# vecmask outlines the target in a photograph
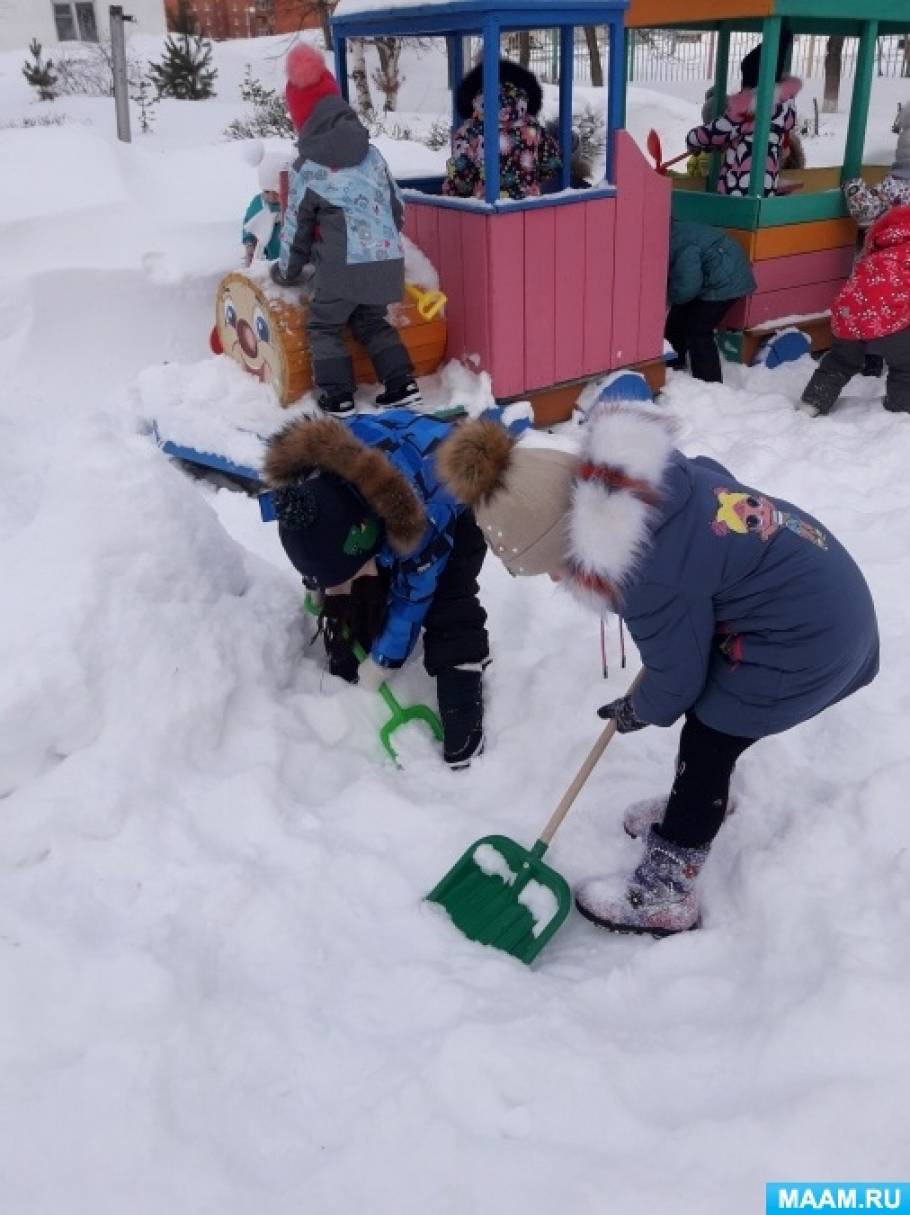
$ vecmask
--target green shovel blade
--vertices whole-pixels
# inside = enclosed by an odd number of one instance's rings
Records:
[[[571,908],[571,891],[565,879],[540,860],[547,846],[538,841],[531,851],[505,836],[491,835],[474,842],[426,898],[443,906],[457,928],[470,939],[500,949],[526,963],[532,962],[565,920]]]

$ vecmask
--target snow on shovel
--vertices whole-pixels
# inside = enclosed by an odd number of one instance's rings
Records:
[[[532,962],[568,916],[572,901],[569,885],[561,875],[541,860],[556,832],[616,732],[616,722],[609,721],[530,851],[506,836],[488,835],[472,844],[426,898],[443,906],[458,929],[471,940],[498,948],[528,964]],[[640,672],[629,690],[629,696],[637,689],[644,675]]]
[[[648,153],[655,162],[655,171],[664,176],[669,167],[688,157],[692,153],[688,150],[666,161],[663,160],[662,145],[658,132],[654,129],[650,129],[646,138],[646,146]]]

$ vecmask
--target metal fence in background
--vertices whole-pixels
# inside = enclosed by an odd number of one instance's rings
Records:
[[[689,31],[674,29],[629,30],[628,79],[636,82],[708,81],[714,78],[717,34],[712,31]],[[889,35],[877,39],[877,74],[883,77],[910,78],[910,31],[905,35]],[[531,32],[529,65],[543,82],[556,83],[558,79],[558,36],[556,31],[543,30]],[[792,71],[804,79],[823,77],[827,36],[797,35],[794,40]],[[730,75],[728,83],[733,90],[739,87],[739,63],[761,38],[757,33],[735,32],[730,35]],[[575,79],[584,85],[592,82],[591,57],[584,31],[576,28],[574,63]],[[843,46],[841,76],[846,79],[854,75],[859,39],[846,37]],[[507,38],[505,49],[509,56],[518,59],[520,51],[517,34]],[[601,61],[604,56],[603,29],[597,29]]]

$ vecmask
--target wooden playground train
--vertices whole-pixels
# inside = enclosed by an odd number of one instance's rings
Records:
[[[724,354],[750,362],[762,340],[785,320],[805,330],[817,350],[829,342],[828,310],[853,261],[857,229],[845,210],[840,185],[851,175],[879,179],[885,169],[861,164],[877,36],[906,28],[906,0],[864,0],[862,16],[849,0],[620,0],[443,0],[378,10],[357,0],[342,0],[333,19],[337,79],[348,96],[347,45],[352,38],[389,36],[445,38],[452,86],[463,77],[465,38],[481,37],[484,86],[485,199],[464,200],[441,195],[442,177],[401,180],[406,200],[406,233],[438,269],[447,314],[426,320],[412,299],[404,301],[396,319],[420,374],[433,370],[443,359],[460,359],[489,374],[497,401],[531,399],[538,425],[567,418],[584,382],[622,366],[640,369],[655,389],[662,385],[669,216],[723,226],[748,253],[758,285],[756,293],[733,307],[724,320]],[[715,112],[721,112],[727,92],[731,31],[759,32],[763,44],[755,120],[755,147],[767,145],[780,37],[785,24],[790,33],[843,34],[859,40],[843,167],[800,171],[800,192],[764,198],[759,173],[747,198],[715,193],[716,169],[706,179],[672,178],[655,170],[625,128],[627,30],[652,26],[716,31]],[[550,28],[559,31],[559,133],[564,165],[558,192],[518,201],[500,198],[497,126],[498,64],[503,33]],[[252,373],[273,383],[282,405],[296,400],[311,384],[303,313],[285,297],[238,271],[221,282],[216,307],[222,347]],[[606,87],[606,169],[604,182],[586,190],[569,190],[575,29],[587,25],[606,26],[609,48]],[[361,381],[372,377],[363,352],[355,366]],[[243,301],[243,329],[237,321],[238,299]]]

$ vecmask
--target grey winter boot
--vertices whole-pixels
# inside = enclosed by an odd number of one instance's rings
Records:
[[[824,416],[830,412],[850,378],[836,371],[821,366],[817,368],[803,392],[799,408],[810,416]]]
[[[636,839],[647,835],[652,826],[658,825],[662,822],[667,806],[667,799],[654,797],[641,800],[628,807],[624,814],[623,825],[625,832],[632,838]],[[725,818],[733,814],[736,807],[735,799],[731,797],[728,802]]]
[[[659,937],[699,927],[700,921],[695,882],[708,854],[709,848],[686,848],[663,839],[652,826],[648,836],[645,855],[630,879],[625,894],[617,894],[612,879],[590,878],[576,889],[575,902],[580,913],[594,923],[611,931],[626,933],[643,933]]]

